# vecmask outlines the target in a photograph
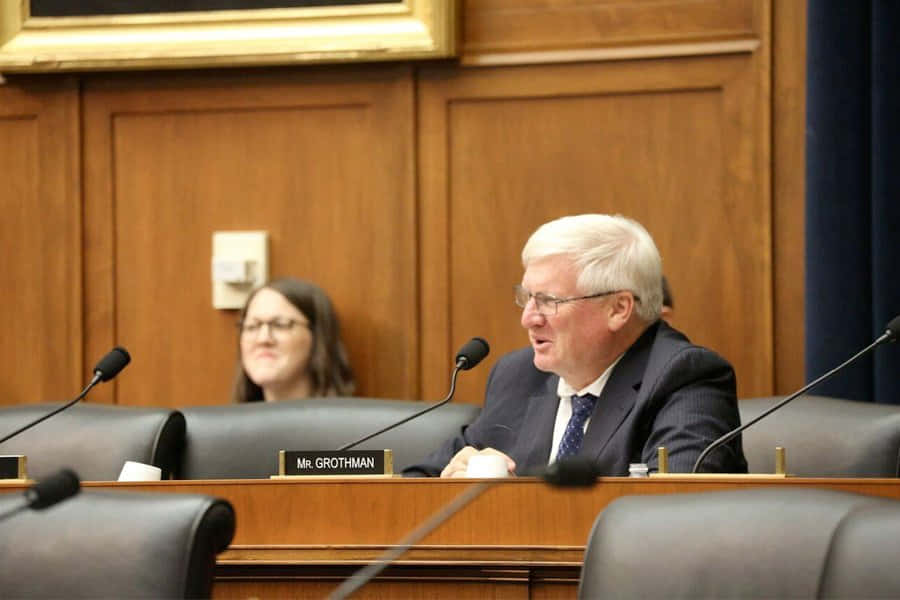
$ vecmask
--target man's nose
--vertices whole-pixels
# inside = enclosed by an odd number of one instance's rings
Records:
[[[522,326],[527,329],[536,326],[542,325],[545,321],[545,316],[540,313],[537,307],[537,303],[534,298],[530,298],[526,305],[522,310],[521,321]]]

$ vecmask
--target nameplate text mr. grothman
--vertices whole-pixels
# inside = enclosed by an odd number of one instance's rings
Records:
[[[352,451],[281,451],[279,458],[279,470],[281,476],[307,476],[390,475],[393,471],[391,450],[354,450]]]

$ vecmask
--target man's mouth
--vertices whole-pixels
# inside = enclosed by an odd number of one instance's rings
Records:
[[[532,343],[535,349],[540,349],[545,348],[551,344],[550,340],[546,338],[536,336],[532,338]]]

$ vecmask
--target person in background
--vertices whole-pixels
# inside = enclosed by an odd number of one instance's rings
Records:
[[[340,338],[339,323],[330,299],[322,289],[307,281],[290,278],[276,279],[254,291],[248,299],[237,323],[239,332],[239,356],[232,396],[233,402],[276,401],[311,397],[352,395],[355,387],[353,374],[345,348]]]
[[[667,279],[664,274],[662,277],[662,291],[663,295],[662,300],[661,317],[667,321],[672,318],[674,311],[674,300],[672,296],[670,287]]]
[[[625,476],[631,463],[645,463],[650,471],[657,471],[657,448],[667,447],[670,472],[689,472],[699,455],[711,442],[740,425],[734,370],[726,360],[709,350],[695,345],[660,318],[662,302],[662,268],[660,255],[649,233],[638,223],[626,217],[594,214],[566,217],[544,224],[531,235],[522,252],[524,275],[515,289],[515,303],[522,308],[521,325],[527,330],[530,347],[503,356],[494,367],[487,382],[484,408],[479,417],[418,464],[404,470],[406,476],[465,477],[469,459],[476,454],[500,454],[510,474],[535,474],[559,459],[575,456],[588,457],[598,475]],[[739,437],[710,454],[700,471],[746,473],[747,467]]]

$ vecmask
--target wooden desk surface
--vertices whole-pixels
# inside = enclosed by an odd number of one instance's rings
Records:
[[[613,500],[624,495],[684,493],[769,486],[800,488],[825,488],[900,499],[900,479],[876,479],[740,478],[705,476],[695,479],[673,478],[600,478],[592,488],[554,488],[532,477],[501,480],[402,557],[358,597],[458,597],[560,598],[573,597],[586,540],[596,516]],[[293,480],[226,480],[123,483],[113,482],[84,482],[85,489],[110,489],[154,492],[207,494],[228,499],[237,511],[237,530],[231,547],[219,556],[215,596],[219,598],[323,596],[357,568],[377,557],[477,480],[378,478],[306,478]],[[0,492],[22,489],[24,485],[0,485]]]
[[[381,552],[473,484],[473,480],[381,478],[308,478],[292,480],[231,480],[150,482],[146,483],[86,482],[83,487],[210,494],[230,500],[237,513],[237,529],[231,548],[220,557],[222,562],[274,559],[287,560],[367,560]],[[727,478],[706,476],[696,479],[672,478],[600,478],[593,488],[554,488],[532,477],[501,480],[421,542],[420,548],[407,555],[404,560],[424,559],[455,560],[551,561],[558,563],[580,563],[587,536],[597,515],[607,504],[622,495],[682,493],[767,486],[781,486],[836,489],[900,499],[900,479]]]

